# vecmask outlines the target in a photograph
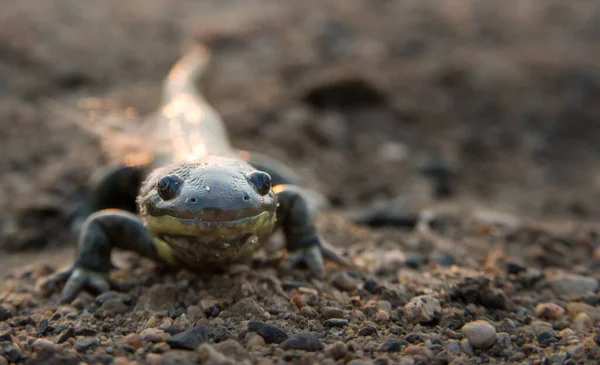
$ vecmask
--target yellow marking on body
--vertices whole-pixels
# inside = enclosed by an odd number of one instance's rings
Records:
[[[158,254],[160,258],[164,260],[167,263],[173,266],[177,265],[176,264],[176,260],[174,258],[172,249],[168,243],[158,238],[154,238],[154,244]]]

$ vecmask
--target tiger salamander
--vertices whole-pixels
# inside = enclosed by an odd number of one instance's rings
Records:
[[[60,301],[69,302],[84,288],[101,293],[121,285],[110,277],[112,248],[134,251],[150,259],[194,271],[223,268],[234,263],[247,261],[277,228],[283,231],[289,256],[283,267],[289,268],[303,261],[318,278],[324,275],[324,258],[345,266],[350,264],[325,242],[317,230],[305,191],[296,184],[293,174],[276,161],[263,155],[233,148],[221,119],[199,92],[197,85],[209,62],[209,52],[203,45],[195,44],[172,68],[164,81],[162,106],[150,121],[154,137],[150,143],[153,157],[148,163],[124,165],[110,172],[94,187],[86,204],[86,213],[79,230],[78,255],[72,267],[53,276],[49,282],[52,287],[66,280]]]

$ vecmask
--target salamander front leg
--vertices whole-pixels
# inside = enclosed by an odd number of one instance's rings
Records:
[[[72,268],[66,271],[57,274],[44,284],[44,288],[49,291],[56,289],[58,283],[67,280],[62,293],[61,302],[71,302],[80,291],[86,288],[97,293],[107,292],[111,287],[119,289],[122,285],[109,277],[109,272],[112,267],[111,258],[111,252],[114,247],[136,252],[153,260],[162,261],[173,264],[170,248],[163,242],[156,239],[137,216],[121,210],[103,210],[90,215],[84,222],[79,239],[79,249],[78,256]]]
[[[286,246],[290,256],[284,264],[284,269],[289,269],[299,263],[304,262],[317,277],[323,278],[324,274],[324,259],[327,259],[346,267],[352,266],[352,264],[335,251],[318,233],[306,199],[302,194],[302,190],[293,185],[278,185],[273,188],[277,194],[280,206],[278,207],[277,214],[278,225],[282,228],[286,241]]]

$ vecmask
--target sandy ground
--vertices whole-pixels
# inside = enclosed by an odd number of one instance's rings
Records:
[[[597,221],[600,217],[600,110],[599,35],[600,7],[595,2],[451,1],[336,0],[283,2],[271,0],[233,1],[22,1],[4,3],[0,17],[0,155],[0,323],[0,363],[175,363],[478,364],[592,364],[600,357],[600,246]],[[247,266],[236,267],[223,274],[194,275],[167,269],[129,253],[116,253],[114,278],[130,283],[130,291],[95,297],[84,293],[69,305],[58,305],[58,293],[43,295],[38,286],[54,272],[73,263],[76,239],[69,234],[67,214],[88,189],[91,176],[111,161],[97,137],[80,126],[109,111],[114,119],[136,116],[141,122],[158,104],[162,79],[190,37],[204,41],[213,51],[213,63],[203,85],[208,99],[223,116],[236,146],[268,153],[296,169],[305,185],[323,192],[334,206],[318,218],[324,237],[355,261],[356,269],[344,271],[330,264],[325,280],[313,280],[303,268],[287,274],[278,270],[281,242],[277,238]],[[350,224],[346,215],[392,199],[404,202],[407,211],[433,210],[435,219],[414,229],[366,227]],[[427,168],[445,176],[441,183],[421,172]]]

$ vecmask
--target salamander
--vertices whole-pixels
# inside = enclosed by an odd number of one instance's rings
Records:
[[[120,283],[110,277],[112,248],[134,251],[143,256],[179,268],[198,271],[224,268],[235,263],[247,261],[277,229],[283,232],[289,254],[283,266],[289,268],[303,262],[316,277],[324,277],[324,258],[347,267],[351,263],[334,250],[318,232],[306,192],[298,185],[294,173],[276,160],[257,153],[235,149],[232,145],[221,117],[206,101],[198,86],[210,60],[210,52],[204,45],[194,43],[174,65],[164,81],[162,103],[149,124],[153,137],[148,142],[152,157],[142,163],[129,163],[111,171],[92,190],[80,218],[77,258],[71,268],[54,275],[47,284],[54,287],[66,280],[61,296],[61,302],[69,302],[85,289],[99,293],[120,287]]]

